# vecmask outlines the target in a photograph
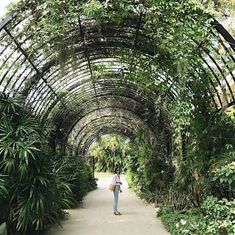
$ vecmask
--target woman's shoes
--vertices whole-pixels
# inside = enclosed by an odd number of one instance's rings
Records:
[[[114,215],[123,215],[119,212],[114,212]]]

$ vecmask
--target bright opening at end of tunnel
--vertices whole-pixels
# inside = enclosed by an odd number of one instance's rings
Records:
[[[90,146],[87,152],[87,157],[90,158],[94,158],[94,162],[96,171],[99,172],[105,172],[114,173],[115,169],[119,169],[122,174],[125,174],[127,170],[127,162],[129,157],[130,159],[131,150],[131,146],[130,139],[127,137],[115,134],[106,134],[108,135],[103,135],[96,138],[92,144]]]

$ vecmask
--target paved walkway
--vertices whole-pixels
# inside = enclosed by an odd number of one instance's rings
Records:
[[[98,182],[98,189],[88,194],[84,200],[83,204],[77,209],[69,210],[69,216],[67,220],[63,221],[62,228],[59,226],[55,226],[45,235],[131,235],[129,234],[138,235],[168,235],[160,221],[156,217],[154,207],[150,205],[146,205],[144,202],[137,198],[135,194],[128,189],[125,182],[123,186],[123,192],[119,198],[119,209],[123,215],[119,216],[113,215],[112,207],[113,199],[113,193],[107,189],[110,181],[111,181],[110,176],[102,176]]]

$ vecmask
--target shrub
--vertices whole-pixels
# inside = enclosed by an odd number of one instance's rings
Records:
[[[74,205],[80,202],[83,198],[86,193],[96,188],[96,182],[94,178],[93,180],[92,174],[92,170],[90,166],[86,164],[84,160],[80,157],[68,156],[59,155],[61,156],[57,156],[55,161],[54,162],[54,171],[58,180],[58,182],[64,182],[69,185],[72,193],[72,196],[74,200]]]
[[[229,201],[226,199],[220,200],[214,197],[210,196],[205,199],[201,207],[197,209],[193,209],[186,211],[175,211],[171,208],[167,207],[163,207],[159,210],[158,215],[162,220],[168,231],[175,235],[214,235],[225,234],[230,235],[235,234],[235,223],[234,225],[235,217],[235,201]]]
[[[221,198],[227,198],[228,200],[232,200],[230,199],[235,198],[235,161],[233,161],[233,162],[222,165],[213,170],[212,175],[212,183],[213,181],[212,189],[213,193],[217,196]]]
[[[43,231],[49,224],[58,222],[64,215],[63,209],[68,208],[76,204],[89,190],[93,188],[94,184],[91,178],[91,172],[88,166],[81,160],[72,157],[62,156],[61,159],[55,157],[53,153],[50,153],[45,128],[41,125],[39,121],[32,117],[29,111],[19,99],[0,96],[0,179],[0,223],[6,222],[9,234],[25,234],[27,231],[30,235],[35,231]]]

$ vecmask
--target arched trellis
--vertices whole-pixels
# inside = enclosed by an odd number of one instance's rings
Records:
[[[107,98],[111,96],[118,98],[129,99],[135,100],[136,102],[149,107],[153,106],[154,102],[154,98],[156,95],[154,92],[148,91],[140,86],[132,82],[127,80],[124,85],[122,79],[115,79],[107,78],[100,78],[102,79],[97,79],[96,83],[97,87],[101,87],[101,89],[97,89],[96,96],[93,92],[93,88],[89,82],[89,79],[83,82],[80,86],[76,84],[72,87],[70,87],[66,90],[70,93],[65,97],[65,100],[69,100],[72,103],[79,104],[78,108],[81,108],[85,106],[89,105],[89,103],[94,103],[100,98]],[[49,113],[54,111],[50,109],[60,108],[56,104],[52,104],[48,111]],[[43,116],[47,117],[48,113]],[[81,93],[82,90],[82,95]]]
[[[49,70],[49,65],[52,65],[54,63],[50,61],[50,63],[49,61],[46,65],[48,66],[46,66]],[[232,39],[230,36],[230,41],[229,41],[230,45],[233,45],[233,42],[230,42]],[[46,71],[44,67],[43,71],[45,72]],[[220,26],[217,28],[219,29],[222,27]],[[35,79],[35,76],[33,76],[36,81],[38,79]],[[231,89],[229,88],[230,92],[231,94]],[[38,76],[40,73],[37,73]],[[101,45],[100,45],[101,47],[103,46]],[[233,96],[233,94],[230,95]],[[220,31],[223,32],[225,31]],[[226,39],[228,39],[227,37]],[[221,39],[220,40],[221,42]],[[229,87],[229,84],[228,86]]]
[[[134,139],[135,135],[134,136],[133,130],[123,129],[119,128],[121,127],[115,126],[117,127],[103,127],[101,128],[88,138],[83,145],[81,150],[81,154],[86,155],[86,154],[89,149],[89,148],[94,141],[100,136],[107,134],[119,134],[129,138],[130,139]]]
[[[110,55],[118,48],[132,50],[136,50],[143,54],[150,56],[154,55],[154,51],[151,48],[152,39],[144,34],[144,30],[141,25],[141,16],[138,20],[130,18],[120,25],[116,26],[107,22],[101,26],[101,30],[98,30],[91,19],[79,20],[78,24],[68,32],[67,40],[75,35],[74,48],[79,69],[71,70],[70,61],[68,60],[64,72],[70,76],[63,75],[57,79],[59,67],[54,54],[48,52],[46,46],[48,42],[44,42],[43,44],[33,45],[30,40],[33,36],[30,21],[34,16],[27,13],[24,17],[16,15],[13,17],[6,17],[0,24],[1,33],[0,35],[1,41],[5,43],[0,49],[0,55],[3,59],[0,64],[2,71],[0,78],[0,82],[3,92],[14,94],[21,93],[31,105],[35,114],[40,115],[48,122],[56,124],[57,128],[57,137],[61,128],[70,130],[82,117],[90,112],[90,106],[96,106],[96,110],[100,110],[99,103],[100,97],[111,96],[117,98],[118,89],[122,84],[125,91],[120,95],[126,99],[132,99],[141,105],[137,113],[141,114],[142,110],[148,108],[150,115],[146,119],[151,119],[152,114],[151,107],[154,103],[154,98],[158,95],[152,93],[138,94],[139,84],[132,84],[127,81],[124,84],[122,80],[118,83],[114,78],[110,81],[103,79],[104,82],[94,80],[92,66],[98,61],[102,64],[106,63],[107,58],[114,59],[118,59]],[[222,46],[227,53],[218,58],[213,55],[220,54],[215,46],[209,50],[199,43],[195,41],[195,45],[203,50],[202,59],[204,62],[204,70],[209,74],[208,79],[213,88],[208,90],[214,104],[217,109],[230,106],[234,104],[234,92],[231,85],[234,81],[234,71],[227,61],[234,61],[235,42],[232,36],[215,20],[214,25],[218,33],[210,32],[214,35],[215,45]],[[88,81],[81,86],[86,86],[84,94],[78,95],[82,82],[73,82],[77,80],[81,81],[85,78]],[[174,90],[174,86],[170,86],[170,99],[178,95]],[[171,78],[159,75],[171,85]],[[33,46],[33,52],[37,57],[30,56],[29,49]],[[69,92],[64,95],[58,94],[66,88]],[[122,108],[124,110],[129,109],[128,101]],[[77,109],[68,107],[71,103],[78,107]],[[86,34],[87,39],[85,44],[83,36]],[[141,96],[147,97],[145,102]],[[87,98],[89,102],[82,102]],[[110,108],[116,106],[108,104]],[[105,93],[101,90],[107,89]]]
[[[62,135],[60,136],[67,139],[58,139],[57,142],[61,142],[61,144],[69,142],[73,146],[83,146],[83,142],[94,132],[96,132],[96,129],[108,128],[109,127],[113,129],[115,126],[125,130],[125,129],[132,130],[133,137],[139,126],[144,126],[143,117],[138,116],[133,110],[124,110],[120,106],[119,108],[110,106],[112,107],[105,107],[101,110],[99,112],[96,110],[86,115],[78,121],[76,123],[70,130],[67,135]],[[63,146],[66,148],[66,145]]]

